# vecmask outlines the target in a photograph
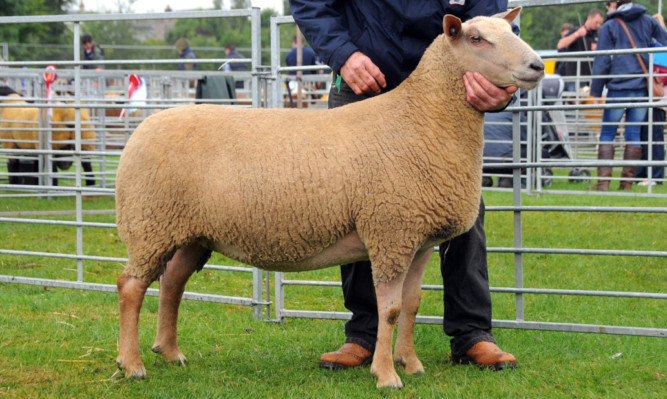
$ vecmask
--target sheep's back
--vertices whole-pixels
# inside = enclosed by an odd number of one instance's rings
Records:
[[[172,240],[213,237],[256,254],[250,263],[261,264],[263,257],[274,257],[276,251],[281,251],[286,260],[296,259],[329,245],[352,229],[353,199],[350,193],[357,189],[349,186],[359,180],[359,176],[351,176],[358,168],[352,168],[359,150],[349,146],[327,118],[329,112],[274,110],[247,110],[216,106],[195,106],[174,109],[156,114],[145,120],[133,134],[121,157],[117,185],[119,229],[138,223],[148,206],[157,214],[154,225],[145,227],[149,230],[165,228],[158,223],[187,223],[187,226],[174,226],[174,230],[186,230],[191,237]]]

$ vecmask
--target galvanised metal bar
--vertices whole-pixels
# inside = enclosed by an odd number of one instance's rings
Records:
[[[492,328],[504,328],[553,331],[589,333],[596,333],[620,335],[656,337],[667,337],[667,329],[636,327],[614,326],[589,324],[561,323],[509,320],[500,320],[492,319]],[[333,319],[334,320],[349,320],[352,314],[348,312],[312,311],[305,311],[284,309],[281,313],[283,317],[288,318]],[[418,316],[415,321],[419,324],[442,325],[443,321],[443,317],[431,316]]]
[[[577,206],[568,207],[564,206],[521,206],[517,207],[513,206],[490,206],[486,207],[486,211],[509,211],[513,212],[519,210],[525,212],[591,212],[596,213],[600,212],[623,213],[667,213],[667,208],[639,207],[599,207],[593,206],[589,207]]]
[[[0,24],[47,23],[78,22],[105,21],[151,20],[180,19],[193,19],[210,18],[233,17],[252,17],[254,10],[260,11],[258,7],[249,9],[219,10],[193,11],[174,11],[167,13],[135,13],[83,14],[47,15],[39,16],[22,16],[0,17]]]
[[[75,88],[74,92],[75,106],[75,150],[73,154],[74,158],[75,172],[75,187],[82,187],[82,160],[80,154],[82,150],[81,143],[82,139],[81,134],[81,87],[81,65],[76,65],[74,69],[74,82]],[[80,22],[74,22],[73,48],[74,62],[80,62],[80,53],[77,45],[80,43]],[[76,223],[83,223],[82,208],[83,210],[82,192],[76,190],[75,197]],[[79,224],[76,228],[76,250],[78,256],[83,256],[83,227]],[[77,282],[84,282],[83,260],[79,258],[77,261]]]
[[[106,292],[117,292],[117,288],[115,285],[74,281],[57,280],[0,275],[0,283],[9,283],[50,287],[76,289]],[[201,293],[185,292],[182,299],[234,305],[249,306],[265,306],[270,304],[263,302],[257,303],[249,298],[238,297],[217,295]],[[155,297],[159,296],[159,289],[148,288],[146,295]]]
[[[513,248],[499,247],[494,247],[492,248],[488,248],[488,252],[501,253],[521,253],[544,254],[578,255],[592,255],[615,256],[635,256],[658,257],[667,257],[667,251],[644,251],[622,250],[602,250],[580,249],[569,249],[547,248],[529,248],[525,247],[521,248],[517,247]]]
[[[21,223],[32,224],[55,225],[63,226],[84,227],[107,228],[111,228],[115,229],[117,226],[111,223],[101,223],[85,222],[77,220],[78,221],[64,221],[60,220],[38,219],[14,218],[0,217],[0,223],[4,222],[7,223]]]
[[[279,106],[282,102],[282,81],[279,69],[281,64],[280,41],[280,32],[279,17],[271,17],[270,24],[271,68],[271,73],[272,77],[271,84],[271,92],[269,108],[279,108]]]
[[[196,59],[163,59],[143,60],[129,59],[85,61],[78,60],[38,61],[0,61],[0,66],[12,67],[35,66],[44,66],[54,64],[58,66],[69,66],[74,67],[78,66],[95,65],[139,65],[149,63],[157,65],[174,64],[219,63],[221,64],[228,63],[251,63],[253,59],[245,58],[234,59],[220,58],[200,58]],[[250,72],[245,73],[250,75]]]
[[[554,289],[528,288],[498,287],[490,287],[490,292],[503,293],[542,294],[551,295],[599,296],[604,297],[642,298],[643,299],[667,299],[667,294],[634,292],[612,291],[578,290]],[[284,280],[283,276],[282,286],[307,286],[330,287],[342,287],[342,283],[334,281],[291,280]],[[422,285],[422,290],[427,291],[443,291],[443,285]]]
[[[523,244],[522,239],[522,216],[520,208],[521,204],[521,190],[517,189],[513,191],[513,205],[517,209],[513,211],[513,223],[514,233],[513,240],[515,248],[521,248]],[[520,113],[516,112],[512,114],[513,128],[513,149],[512,147],[513,160],[516,164],[521,161],[521,148]],[[515,276],[515,288],[523,288],[523,258],[521,252],[514,252]],[[515,293],[515,305],[516,319],[520,320],[524,320],[524,305],[522,293]],[[513,187],[521,188],[521,169],[513,169]]]

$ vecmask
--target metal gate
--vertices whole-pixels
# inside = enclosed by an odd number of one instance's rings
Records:
[[[80,31],[79,23],[87,21],[129,19],[204,18],[249,17],[252,24],[252,56],[248,59],[232,61],[250,63],[252,71],[240,75],[251,86],[249,106],[283,107],[286,94],[283,84],[287,73],[294,70],[321,69],[326,67],[287,68],[281,66],[280,25],[293,23],[292,17],[276,17],[271,20],[271,66],[261,66],[260,17],[258,9],[245,10],[144,14],[77,15],[42,17],[14,17],[0,18],[0,23],[42,23],[66,21],[74,24],[73,60],[57,64],[71,69],[58,70],[59,75],[72,80],[76,113],[74,150],[52,150],[48,133],[53,131],[45,109],[66,106],[47,102],[43,95],[44,85],[41,69],[30,68],[27,72],[14,67],[45,67],[52,62],[2,62],[0,72],[8,78],[27,82],[26,99],[36,101],[32,106],[42,109],[39,128],[46,136],[38,150],[0,150],[0,163],[14,156],[32,157],[38,161],[40,184],[17,186],[0,183],[0,198],[49,198],[59,196],[75,197],[75,209],[47,211],[35,213],[15,212],[0,214],[0,222],[17,226],[27,224],[64,226],[76,230],[75,253],[30,250],[0,249],[0,256],[31,256],[70,260],[76,263],[77,277],[75,281],[14,275],[0,275],[0,282],[115,292],[116,286],[84,281],[84,261],[125,263],[126,258],[85,254],[83,229],[115,229],[115,224],[84,222],[84,215],[114,212],[110,210],[84,210],[83,201],[86,196],[114,196],[114,170],[122,147],[134,128],[150,111],[194,102],[189,81],[199,78],[202,73],[130,70],[120,71],[107,70],[92,72],[81,69],[78,47]],[[522,124],[529,129],[540,129],[544,123],[540,117],[542,112],[600,109],[599,105],[565,105],[545,99],[539,90],[524,103],[513,108],[514,158],[508,163],[491,163],[489,167],[512,167],[513,190],[493,187],[490,191],[513,191],[513,204],[509,206],[488,206],[487,212],[509,212],[513,219],[513,247],[489,247],[489,253],[508,253],[514,256],[514,286],[492,287],[491,292],[514,295],[516,319],[512,320],[493,320],[494,327],[654,336],[667,336],[667,328],[656,328],[527,321],[525,316],[524,295],[564,295],[667,300],[667,294],[659,293],[530,288],[524,286],[524,254],[639,256],[666,259],[667,250],[652,251],[528,248],[523,245],[523,215],[530,212],[581,212],[650,213],[664,219],[667,207],[583,207],[523,206],[521,194],[541,195],[550,192],[543,184],[543,168],[595,167],[602,163],[584,157],[562,161],[542,159],[538,149],[545,145],[539,135],[530,134],[524,143],[519,137]],[[229,304],[252,306],[254,318],[277,320],[290,317],[346,319],[351,315],[345,312],[330,312],[285,308],[286,287],[303,285],[339,287],[341,283],[285,279],[283,273],[273,273],[274,283],[270,282],[271,274],[254,268],[239,266],[207,265],[205,269],[227,272],[238,272],[250,274],[254,294],[250,298],[187,292],[183,298]],[[149,95],[144,105],[132,105],[139,113],[122,119],[106,115],[106,109],[120,110],[131,107],[123,89],[118,92],[118,87],[127,88],[132,72],[144,76]],[[99,138],[94,151],[83,151],[81,112],[83,108],[91,110],[95,122],[94,129]],[[68,157],[74,161],[75,173],[53,173],[47,166],[56,155]],[[95,162],[99,171],[96,186],[84,186],[86,176],[81,162],[90,159]],[[178,63],[182,60],[112,60],[102,64]],[[442,324],[441,317],[419,316],[418,323]],[[53,178],[74,180],[74,185],[65,187],[52,185]],[[230,61],[223,59],[197,59],[198,63],[209,62],[220,63]],[[325,83],[328,77],[310,75],[310,79]],[[518,150],[523,143],[529,150],[524,158]],[[52,219],[60,215],[73,215],[75,220]],[[424,290],[442,290],[441,286],[425,285]],[[520,112],[528,112],[528,121],[520,122]],[[659,166],[665,162],[647,161],[642,165]],[[663,198],[667,196],[653,193],[649,190],[645,196]],[[571,125],[589,122],[576,119],[568,121]],[[546,2],[509,2],[541,5]],[[314,101],[310,106],[323,107],[322,102]],[[621,166],[624,162],[615,161],[609,165]],[[149,290],[148,295],[157,295],[157,290]],[[4,103],[2,109],[15,107]],[[108,94],[116,95],[111,102]],[[0,180],[10,175],[0,174]],[[527,186],[521,189],[522,179]]]

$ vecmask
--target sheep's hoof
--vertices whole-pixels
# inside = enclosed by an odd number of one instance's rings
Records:
[[[154,353],[162,355],[163,359],[168,363],[175,364],[179,366],[183,366],[187,364],[187,358],[177,349],[173,351],[164,351],[160,345],[155,345],[151,348]]]
[[[381,382],[379,379],[377,383],[377,388],[382,389],[395,389],[399,390],[403,388],[403,385],[399,377],[397,375],[395,380]]]
[[[395,364],[401,366],[406,374],[419,376],[420,375],[424,375],[425,373],[422,363],[416,358],[407,361],[402,358],[395,359]]]
[[[132,366],[127,365],[121,360],[117,360],[116,362],[119,369],[125,371],[125,376],[129,379],[144,379],[146,376],[146,369],[140,361],[138,365]]]
[[[403,385],[401,379],[393,368],[388,372],[384,375],[380,375],[380,373],[373,372],[372,369],[372,373],[377,379],[377,388],[402,389]]]

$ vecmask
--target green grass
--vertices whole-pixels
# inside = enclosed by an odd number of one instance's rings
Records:
[[[116,294],[5,284],[0,284],[0,397],[162,397],[297,398],[397,397],[420,398],[442,397],[489,398],[523,397],[586,398],[660,398],[667,389],[666,340],[655,338],[498,329],[494,332],[501,347],[519,358],[519,369],[495,373],[450,364],[448,339],[437,326],[419,325],[416,330],[416,347],[428,374],[418,377],[401,375],[406,388],[400,392],[377,391],[368,368],[335,372],[320,370],[316,363],[322,353],[337,348],[344,340],[343,321],[289,319],[281,324],[253,320],[250,308],[185,301],[181,307],[179,331],[180,345],[190,362],[185,368],[168,365],[150,351],[156,328],[157,298],[147,297],[140,321],[141,351],[149,377],[143,381],[127,381],[116,370],[118,309]],[[524,214],[524,247],[589,248],[666,251],[663,214],[555,213],[528,213]],[[524,287],[654,292],[667,293],[667,272],[665,258],[528,254],[524,256]],[[664,300],[524,295],[526,320],[620,325],[666,328]],[[75,228],[67,227],[0,223],[3,249],[75,253]],[[0,255],[0,274],[76,280],[76,264],[72,260]],[[624,206],[664,206],[664,198],[545,195],[523,198],[523,205]],[[187,291],[251,297],[251,278],[247,274],[204,271],[191,278]],[[344,311],[340,288],[291,287],[287,287],[286,308]],[[125,257],[125,248],[114,229],[84,228],[84,254]],[[489,247],[512,246],[512,214],[488,211],[486,225]],[[39,199],[2,199],[0,211],[74,209],[73,198]],[[491,286],[514,286],[514,257],[510,254],[489,253],[489,269]],[[113,284],[123,266],[116,263],[84,261],[85,281]],[[494,319],[515,319],[513,295],[493,293]],[[421,315],[442,315],[442,292],[424,292]],[[337,267],[287,276],[291,279],[340,280]],[[511,205],[511,193],[485,192],[486,205]],[[84,198],[84,209],[113,209],[112,198]],[[425,284],[441,284],[438,259],[434,257],[425,277]],[[113,215],[84,216],[84,221],[114,222]],[[229,260],[216,255],[210,263],[231,264]],[[577,184],[557,182],[567,188]]]

